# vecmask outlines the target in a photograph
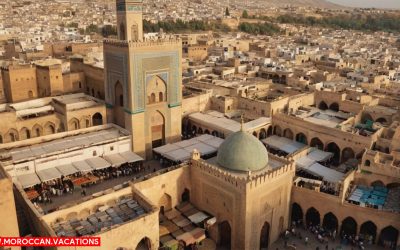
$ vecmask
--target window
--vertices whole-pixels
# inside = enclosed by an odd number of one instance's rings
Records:
[[[97,156],[97,152],[95,151],[93,151],[93,156]]]
[[[161,92],[159,92],[159,102],[163,102],[163,93]]]
[[[82,86],[82,85],[80,81],[79,82],[79,87],[81,90]]]
[[[114,146],[110,146],[110,151],[113,151],[114,150]]]
[[[124,104],[123,96],[122,93],[119,97],[119,104],[121,107],[125,105]]]

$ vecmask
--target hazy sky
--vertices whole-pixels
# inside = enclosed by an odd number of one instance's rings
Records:
[[[338,4],[339,4],[347,6],[356,7],[368,7],[387,8],[395,8],[400,9],[400,0],[327,0]]]

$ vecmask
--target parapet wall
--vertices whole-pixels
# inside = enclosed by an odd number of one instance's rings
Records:
[[[234,186],[238,189],[244,190],[247,188],[251,189],[255,188],[259,185],[272,180],[277,177],[292,171],[295,172],[295,167],[293,163],[285,160],[285,159],[280,157],[274,156],[270,154],[269,157],[272,158],[278,158],[274,160],[285,161],[283,166],[273,170],[269,169],[264,170],[254,173],[249,172],[247,173],[238,173],[230,172],[219,167],[208,163],[201,159],[198,160],[192,159],[192,166],[199,169],[207,174],[218,178],[223,180],[230,185]]]
[[[181,46],[181,40],[179,39],[168,39],[148,40],[142,42],[140,41],[130,41],[111,39],[105,39],[104,41],[104,45],[107,46],[128,47],[132,48],[149,47],[173,46]]]

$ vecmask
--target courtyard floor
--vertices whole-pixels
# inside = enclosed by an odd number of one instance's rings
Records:
[[[324,250],[326,249],[331,250],[355,250],[360,248],[350,245],[341,245],[339,238],[335,241],[330,240],[327,244],[322,244],[316,239],[315,235],[303,229],[295,229],[300,232],[303,238],[302,240],[297,237],[291,236],[288,241],[288,245],[295,245],[297,250],[317,250],[315,249]],[[276,250],[291,249],[295,249],[290,247],[284,248],[284,239],[280,238],[280,239],[273,243],[269,248],[269,250]],[[386,248],[375,245],[365,245],[364,248],[366,250],[382,250]],[[306,246],[303,239],[307,236],[309,239],[308,243]]]

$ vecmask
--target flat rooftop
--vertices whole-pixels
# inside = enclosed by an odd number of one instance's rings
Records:
[[[323,110],[313,107],[304,107],[295,112],[295,116],[301,118],[306,121],[316,124],[325,126],[331,128],[335,128],[348,119],[352,116],[351,114],[342,112],[337,112],[330,110]]]
[[[56,155],[61,151],[63,152],[78,148],[83,148],[95,144],[118,140],[121,137],[130,135],[128,131],[109,125],[104,125],[95,127],[84,129],[59,133],[42,138],[34,138],[7,144],[3,144],[0,148],[0,162],[4,162],[15,163],[30,159],[39,158],[43,156]]]
[[[66,106],[66,109],[70,111],[75,110],[77,110],[91,107],[100,105],[104,104],[101,101],[90,96],[86,95],[82,93],[77,93],[79,94],[63,95],[65,96],[54,97],[53,99],[58,102]]]
[[[199,124],[203,124],[206,127],[214,128],[220,131],[227,131],[227,135],[239,131],[241,126],[240,122],[236,121],[237,120],[227,118],[223,113],[216,111],[209,111],[205,113],[196,112],[198,113],[189,114],[189,118]],[[244,131],[251,131],[271,123],[271,118],[264,117],[260,117],[244,124]]]

